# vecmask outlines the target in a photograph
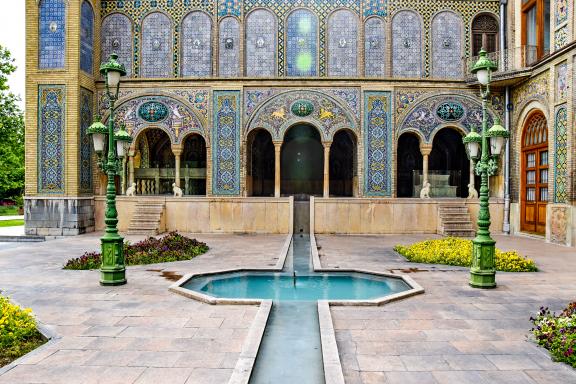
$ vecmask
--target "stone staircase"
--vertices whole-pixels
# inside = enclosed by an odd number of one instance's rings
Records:
[[[165,204],[164,201],[143,200],[137,202],[134,214],[130,222],[128,230],[128,235],[156,235],[160,233],[160,226]]]
[[[446,236],[461,237],[474,237],[475,233],[470,214],[465,203],[453,202],[448,203],[439,204],[439,226],[438,233]]]

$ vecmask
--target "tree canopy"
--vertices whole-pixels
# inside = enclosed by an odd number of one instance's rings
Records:
[[[0,45],[0,199],[17,199],[22,195],[24,186],[24,119],[23,114],[18,105],[19,98],[9,91],[8,76],[16,70],[13,59],[8,49]]]

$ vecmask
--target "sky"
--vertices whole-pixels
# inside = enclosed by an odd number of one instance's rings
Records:
[[[0,45],[8,48],[15,60],[15,65],[19,68],[9,77],[9,84],[12,92],[20,96],[21,100],[20,106],[24,109],[25,77],[25,0],[0,0],[0,4],[4,5],[0,14]]]

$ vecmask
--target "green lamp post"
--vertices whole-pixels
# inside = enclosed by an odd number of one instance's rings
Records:
[[[476,174],[481,176],[480,199],[480,208],[477,222],[478,228],[476,236],[473,240],[473,247],[472,264],[470,272],[470,286],[477,288],[496,288],[495,269],[495,241],[491,238],[489,229],[490,223],[488,178],[496,173],[498,166],[498,158],[509,134],[501,125],[497,118],[493,127],[488,130],[487,105],[490,93],[491,72],[497,70],[497,65],[488,58],[485,50],[481,49],[479,59],[470,71],[477,76],[480,86],[480,91],[482,99],[482,106],[483,114],[481,135],[473,129],[463,140],[471,160],[476,163]],[[490,140],[490,147],[487,145]]]
[[[104,235],[101,239],[101,249],[102,259],[100,284],[107,286],[121,285],[126,284],[125,269],[125,263],[123,251],[123,238],[118,234],[117,223],[118,223],[116,205],[116,191],[114,179],[118,172],[119,158],[123,157],[129,144],[132,140],[129,134],[122,129],[114,134],[114,106],[118,96],[121,76],[127,75],[123,65],[117,62],[117,54],[112,54],[108,62],[104,63],[100,66],[100,72],[104,77],[109,104],[110,114],[107,128],[101,122],[98,116],[87,132],[92,136],[94,147],[99,159],[99,165],[107,174],[108,179],[106,196],[107,200],[105,215],[106,230]],[[105,158],[104,154],[106,135],[108,139],[107,155]]]

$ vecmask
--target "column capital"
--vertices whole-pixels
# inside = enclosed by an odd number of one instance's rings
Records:
[[[332,141],[323,141],[322,144],[324,147],[324,148],[329,150],[332,144]]]
[[[283,143],[283,141],[273,141],[273,144],[275,148],[280,149]]]
[[[176,156],[178,156],[182,154],[183,150],[183,145],[179,144],[172,144],[171,147],[172,153]]]
[[[425,156],[430,155],[430,154],[432,150],[432,144],[421,144],[420,147],[420,151],[423,156]]]

